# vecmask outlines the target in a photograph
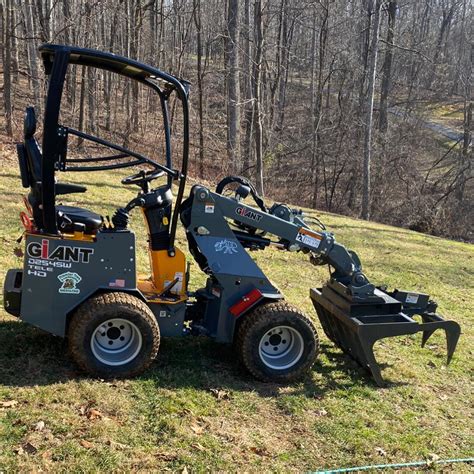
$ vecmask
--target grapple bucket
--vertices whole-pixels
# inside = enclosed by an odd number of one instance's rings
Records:
[[[436,303],[430,300],[428,295],[401,291],[386,292],[384,288],[375,289],[374,295],[366,299],[361,299],[353,296],[344,285],[330,280],[322,289],[311,289],[311,297],[323,329],[328,338],[370,372],[378,386],[384,385],[379,366],[374,356],[373,347],[376,341],[387,337],[398,336],[422,332],[422,348],[436,329],[442,329],[446,332],[447,346],[447,362],[449,363],[455,350],[460,334],[460,327],[456,322],[443,319],[440,315],[436,314]],[[420,315],[423,321],[419,324],[412,316]]]

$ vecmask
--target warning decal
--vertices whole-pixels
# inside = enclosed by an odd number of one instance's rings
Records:
[[[303,244],[314,248],[318,248],[323,238],[323,236],[317,233],[304,228],[300,228],[295,239]]]

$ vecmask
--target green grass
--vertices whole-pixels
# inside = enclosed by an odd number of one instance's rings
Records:
[[[474,455],[472,429],[473,320],[472,316],[474,251],[471,245],[428,236],[406,230],[318,212],[339,241],[358,252],[370,278],[376,283],[430,293],[439,303],[441,313],[460,322],[463,332],[452,364],[446,368],[444,337],[436,333],[425,349],[420,349],[420,334],[381,342],[376,347],[377,358],[383,365],[388,388],[378,389],[361,369],[327,340],[317,322],[323,350],[312,373],[303,382],[286,387],[256,382],[240,368],[231,349],[200,337],[163,341],[158,358],[150,370],[137,379],[114,382],[97,381],[79,372],[68,357],[65,342],[8,316],[3,310],[0,316],[0,402],[15,401],[14,406],[0,408],[0,471],[144,471],[169,469],[175,471],[310,471],[318,468],[419,460],[435,454],[441,458],[467,457]],[[309,298],[309,287],[321,285],[327,277],[327,269],[311,266],[304,255],[268,250],[252,255],[290,301],[315,317]],[[0,173],[1,278],[8,268],[22,266],[13,252],[21,232],[18,216],[23,192],[15,165],[6,163]],[[66,200],[111,216],[115,207],[123,205],[133,192],[120,186],[117,174],[67,175],[69,182],[85,181],[90,185],[87,195],[72,195]],[[139,235],[139,264],[141,272],[147,273],[147,258],[141,218],[138,212],[131,223]],[[194,288],[202,284],[205,278],[194,263],[192,269]],[[224,390],[229,395],[218,400],[210,389]],[[468,466],[456,465],[455,469],[468,472]],[[179,246],[187,249],[181,232]],[[44,422],[44,429],[38,429],[38,422]]]

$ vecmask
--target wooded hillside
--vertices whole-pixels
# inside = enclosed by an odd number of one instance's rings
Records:
[[[243,174],[255,181],[259,190],[275,199],[404,226],[430,233],[472,240],[472,65],[474,58],[473,3],[469,0],[353,0],[99,0],[83,2],[78,0],[0,0],[3,110],[6,135],[19,140],[24,106],[32,102],[41,114],[45,83],[36,49],[43,42],[64,43],[105,50],[143,61],[191,81],[192,121],[191,162],[194,175],[215,181],[218,175]],[[66,86],[64,120],[100,136],[115,135],[116,140],[160,153],[155,99],[137,86],[106,72],[73,70]],[[179,127],[175,146],[179,148]]]

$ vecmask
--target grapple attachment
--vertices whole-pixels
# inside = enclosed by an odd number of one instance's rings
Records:
[[[446,320],[436,313],[437,305],[425,294],[415,293],[396,290],[392,292],[386,292],[386,288],[376,288],[372,295],[362,297],[352,294],[349,288],[339,282],[331,280],[321,289],[311,289],[311,297],[323,329],[328,338],[370,372],[378,386],[384,385],[379,366],[374,356],[373,347],[376,341],[387,337],[398,336],[422,332],[422,348],[436,329],[442,329],[446,332],[447,346],[447,362],[449,363],[455,350],[460,334],[460,326],[454,321]],[[419,323],[412,316],[420,315],[423,322]]]

